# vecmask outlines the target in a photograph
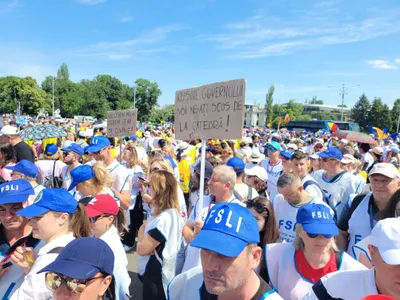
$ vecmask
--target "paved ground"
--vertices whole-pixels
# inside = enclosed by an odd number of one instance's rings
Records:
[[[142,300],[142,285],[140,281],[137,276],[137,256],[136,252],[129,252],[128,254],[127,252],[128,262],[128,271],[131,278],[131,282],[130,291],[131,295],[134,300]]]

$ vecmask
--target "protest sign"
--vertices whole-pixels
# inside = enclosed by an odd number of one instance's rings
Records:
[[[244,79],[239,79],[224,82],[220,82],[182,90],[177,90],[175,98],[175,134],[177,139],[187,140],[194,139],[225,138],[223,139],[241,139],[244,117],[244,108],[246,83]]]
[[[125,110],[107,111],[107,137],[122,137],[131,136],[136,134],[137,110],[135,109],[129,109]]]

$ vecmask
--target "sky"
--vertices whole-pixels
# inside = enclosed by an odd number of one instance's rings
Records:
[[[394,0],[216,0],[159,0],[145,1],[123,0],[0,0],[0,76],[32,76],[40,82],[48,75],[55,75],[62,62],[68,64],[71,80],[92,79],[99,74],[109,74],[118,78],[124,83],[132,85],[138,77],[157,82],[162,93],[159,99],[159,105],[173,104],[176,90],[239,78],[246,78],[246,103],[265,103],[265,95],[272,83],[276,88],[274,103],[283,103],[292,98],[301,103],[316,96],[328,105],[341,105],[340,89],[344,83],[346,88],[345,105],[352,106],[363,92],[371,100],[375,97],[381,97],[390,107],[400,95],[400,0]]]

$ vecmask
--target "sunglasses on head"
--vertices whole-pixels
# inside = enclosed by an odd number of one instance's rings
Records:
[[[57,290],[61,287],[62,284],[66,284],[67,287],[69,291],[73,293],[78,294],[82,293],[85,289],[88,283],[92,282],[91,281],[105,277],[104,275],[96,277],[91,278],[86,280],[80,280],[72,278],[66,276],[51,272],[47,272],[45,276],[45,282],[46,286],[49,290],[53,292]]]
[[[156,172],[162,170],[160,168],[156,167],[150,169],[150,173]]]
[[[254,208],[257,212],[261,214],[262,213],[266,211],[270,212],[269,211],[268,208],[265,204],[258,202],[257,202],[253,200],[249,200],[247,201],[246,202],[246,207],[250,209],[250,208]]]
[[[327,239],[334,237],[332,236],[334,235],[324,234],[315,234],[307,233],[308,237],[313,239],[316,238],[320,235]]]

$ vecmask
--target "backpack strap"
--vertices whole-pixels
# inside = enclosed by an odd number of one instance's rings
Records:
[[[248,185],[248,195],[247,199],[250,200],[252,200],[253,199],[252,194],[252,190],[253,190],[251,186]]]
[[[351,217],[353,213],[365,197],[368,194],[359,194],[361,195],[357,195],[353,200],[350,207],[349,214],[349,220],[350,218]]]
[[[334,176],[334,177],[327,182],[331,183],[335,181],[341,176],[348,171],[343,171],[339,173]]]
[[[54,248],[47,253],[49,254],[58,254],[65,248],[63,247],[57,247],[55,248]]]
[[[314,186],[318,187],[318,189],[322,191],[317,182],[313,180],[308,180],[304,182],[303,187],[305,190],[308,186],[312,185],[316,185]]]
[[[240,201],[244,200],[243,199],[241,195],[234,189],[233,192],[233,194],[235,197],[236,198]]]
[[[58,161],[55,160],[53,165],[52,178],[55,178],[55,170],[56,162]]]

